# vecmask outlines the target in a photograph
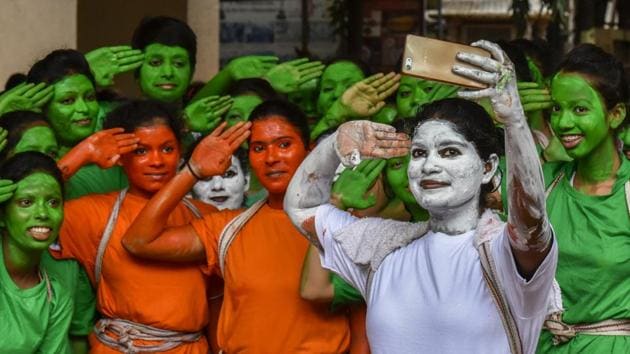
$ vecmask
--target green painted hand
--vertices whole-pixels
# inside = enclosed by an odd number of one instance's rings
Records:
[[[11,199],[17,186],[18,185],[12,182],[14,181],[4,179],[0,179],[0,203],[3,203],[8,200]]]
[[[396,106],[392,104],[387,104],[382,109],[372,116],[371,121],[378,123],[387,124],[391,124],[396,118],[398,114]]]
[[[345,210],[350,208],[357,209],[365,209],[376,205],[376,197],[368,192],[374,184],[386,165],[386,161],[381,159],[374,160],[367,160],[363,161],[353,169],[349,168],[344,170],[332,186],[331,197],[340,209]]]
[[[215,129],[221,121],[221,117],[229,110],[232,105],[233,101],[231,97],[226,95],[227,96],[210,96],[199,100],[185,107],[184,112],[184,119],[187,125],[188,129],[195,132],[206,133]]]
[[[321,76],[325,67],[320,61],[310,61],[306,58],[301,58],[280,64],[270,69],[264,76],[264,77],[276,91],[286,94],[299,91],[307,87],[309,81],[321,77]]]
[[[33,83],[23,83],[6,92],[0,96],[0,115],[13,111],[22,110],[41,111],[41,107],[47,103],[53,96],[54,89],[53,86],[48,86],[44,83],[35,84]]]
[[[546,88],[541,86],[537,83],[533,82],[518,82],[517,85],[518,91],[523,107],[525,113],[551,108],[553,104],[551,98],[550,91]]]
[[[1,151],[5,148],[7,144],[8,132],[6,129],[2,128],[0,128],[0,151]]]
[[[272,68],[277,65],[279,59],[274,56],[259,56],[253,55],[251,56],[245,56],[236,58],[232,60],[227,64],[226,69],[233,80],[237,80],[249,78],[261,78]]]
[[[344,92],[339,101],[342,105],[350,118],[357,118],[368,117],[376,113],[385,106],[384,100],[395,92],[399,86],[400,76],[392,72],[386,75],[380,73],[369,77],[357,83]]]
[[[103,87],[107,87],[114,84],[114,77],[118,74],[136,69],[140,67],[144,60],[144,55],[140,49],[133,49],[129,46],[113,46],[111,47],[104,47],[96,49],[87,53],[85,57],[95,78],[97,85]]]

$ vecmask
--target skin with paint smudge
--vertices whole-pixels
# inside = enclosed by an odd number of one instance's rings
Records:
[[[319,95],[317,101],[317,110],[320,115],[324,115],[336,100],[341,97],[346,90],[356,83],[364,79],[365,75],[358,66],[351,62],[347,61],[341,61],[330,65],[325,69],[321,78]]]
[[[478,218],[478,209],[481,184],[489,183],[492,178],[494,170],[488,171],[484,168],[485,162],[481,159],[472,143],[454,129],[453,125],[449,122],[437,120],[430,120],[419,126],[413,138],[408,173],[410,189],[420,206],[428,210],[432,217],[431,222],[444,216],[456,216],[443,225],[446,229],[440,231],[455,234],[467,231],[471,225],[475,225]]]
[[[53,131],[49,126],[35,126],[25,131],[13,150],[7,154],[7,158],[21,152],[34,151],[43,153],[55,159],[58,157],[58,153],[59,147]]]
[[[167,126],[163,124],[157,124],[146,127],[140,127],[135,129],[134,133],[139,140],[137,148],[133,151],[122,156],[121,160],[123,168],[129,180],[129,192],[133,194],[149,198],[176,175],[180,157],[180,149],[178,141],[173,131]]]
[[[248,120],[251,113],[263,100],[259,96],[251,94],[253,95],[242,95],[234,97],[232,105],[225,115],[225,120],[228,124],[228,126],[232,126],[239,122],[244,122]]]
[[[614,141],[610,125],[615,123],[609,116],[602,98],[586,79],[577,74],[561,73],[553,77],[551,91],[554,104],[552,108],[551,121],[553,130],[560,139],[568,154],[575,159],[580,159],[585,157],[597,150],[604,149],[614,149]]]
[[[233,155],[231,159],[231,166],[222,176],[213,176],[210,180],[197,182],[193,188],[192,193],[195,198],[214,206],[219,210],[234,210],[242,207],[244,201],[245,193],[249,186],[249,175],[244,173],[239,160]]]
[[[269,193],[269,205],[273,208],[281,209],[285,192],[291,179],[305,157],[307,152],[299,131],[282,117],[273,115],[256,121],[252,124],[249,145],[249,159],[251,167],[261,183]]]
[[[5,206],[3,214],[4,225],[9,237],[7,239],[9,247],[4,249],[16,257],[19,253],[28,258],[34,252],[43,252],[57,239],[59,230],[63,219],[63,201],[61,187],[54,177],[42,172],[38,172],[30,175],[17,182],[17,187],[12,197]]]
[[[192,69],[188,52],[184,48],[177,46],[169,46],[158,43],[149,44],[145,49],[145,59],[139,71],[139,79],[140,87],[144,95],[149,98],[164,102],[178,102],[184,95],[190,83],[192,76]]]
[[[94,132],[96,123],[96,119],[99,109],[95,89],[91,81],[85,76],[81,74],[76,74],[65,77],[54,84],[54,92],[53,97],[46,109],[46,115],[56,135],[57,139],[63,150],[67,150]]]

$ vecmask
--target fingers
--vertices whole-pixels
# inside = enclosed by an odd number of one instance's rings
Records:
[[[376,180],[381,173],[383,169],[386,165],[386,161],[381,159],[376,159],[378,160],[368,160],[373,164],[370,164],[370,170],[366,171],[368,180],[372,181]]]
[[[500,46],[495,43],[485,40],[480,40],[471,44],[471,46],[478,47],[483,49],[491,53],[492,57],[499,61],[501,63],[505,62],[505,58],[504,53]]]
[[[408,141],[409,137],[405,133],[395,132],[376,131],[375,133],[375,137],[380,140],[391,140]]]
[[[230,98],[230,100],[217,107],[214,107],[213,110],[213,115],[218,118],[220,117],[228,111],[231,107],[233,103],[233,102]]]
[[[314,61],[310,62],[306,62],[302,63],[298,66],[298,70],[301,72],[309,70],[322,70],[326,67],[319,61]]]
[[[370,84],[375,81],[383,77],[385,75],[382,73],[378,73],[376,74],[371,76],[359,82],[366,84]]]
[[[372,129],[376,132],[376,131],[385,132],[396,132],[395,128],[391,126],[386,124],[370,122],[371,123],[368,123]]]
[[[282,64],[285,64],[293,66],[298,66],[301,64],[308,63],[310,59],[306,58],[299,58],[297,59],[291,60],[284,63]]]
[[[42,89],[31,97],[31,101],[33,102],[34,106],[38,107],[42,105],[51,99],[53,94],[54,94],[54,87],[52,86],[47,86]]]
[[[123,56],[120,56],[117,60],[117,64],[121,66],[123,65],[134,64],[140,62],[141,64],[144,60],[144,54],[141,52],[139,50],[137,54],[131,54]]]
[[[36,94],[46,87],[46,83],[45,83],[41,82],[43,83],[39,83],[26,91],[26,92],[23,93],[22,96],[27,98],[31,98]]]
[[[252,56],[252,58],[254,58],[261,62],[261,63],[276,64],[279,62],[279,58],[276,56],[265,56],[259,55],[257,56]]]
[[[208,136],[218,136],[222,134],[224,130],[227,125],[227,122],[222,122],[219,126],[212,131]]]
[[[523,111],[526,112],[538,111],[551,108],[553,105],[553,103],[549,101],[550,102],[540,102],[524,103],[523,106]]]
[[[451,70],[456,74],[478,82],[483,83],[489,85],[494,85],[498,82],[499,74],[495,72],[488,72],[470,68],[468,68],[458,65],[454,65]]]
[[[401,84],[397,81],[391,81],[394,83],[383,91],[378,94],[378,99],[383,100],[392,95],[396,92],[400,85]]]
[[[496,91],[496,89],[492,88],[486,88],[488,89],[476,90],[467,91],[461,90],[456,93],[458,97],[467,99],[472,100],[477,100],[483,98],[491,97],[495,95]]]
[[[3,202],[10,199],[13,195],[13,194],[17,187],[17,184],[13,183],[13,181],[4,179],[0,180],[0,202]]]
[[[541,87],[537,84],[539,83],[531,82],[517,82],[517,87],[519,90],[524,89],[541,89]]]
[[[378,158],[387,159],[395,157],[406,156],[409,152],[409,148],[400,148],[402,147],[396,148],[386,148],[378,147],[371,151],[371,156]]]
[[[118,73],[126,72],[129,71],[134,70],[138,68],[143,64],[143,60],[140,60],[140,61],[133,63],[119,66],[118,71]]]
[[[127,45],[122,45],[120,46],[116,46],[106,47],[107,49],[113,53],[117,53],[120,52],[133,50],[133,48],[131,46]]]
[[[323,71],[316,71],[301,76],[301,77],[298,83],[300,86],[305,84],[314,79],[318,79],[319,78],[323,75]],[[313,85],[316,86],[316,85],[317,84]]]
[[[35,86],[35,84],[33,83],[28,83],[24,82],[24,83],[18,85],[6,93],[10,93],[16,95],[21,95],[28,90]]]
[[[0,151],[2,151],[6,146],[8,141],[7,139],[8,135],[8,131],[4,129],[0,128]]]
[[[461,61],[481,68],[486,71],[493,72],[500,72],[501,63],[491,58],[486,57],[471,53],[461,52],[463,53],[457,53],[456,58]]]
[[[240,122],[229,129],[236,128],[225,138],[228,144],[232,146],[233,145],[237,147],[240,146],[243,141],[249,136],[250,132],[251,122]]]
[[[247,139],[250,136],[251,132],[249,129],[247,129],[233,139],[230,144],[231,153],[234,153]]]
[[[120,127],[116,127],[114,128],[106,129],[96,133],[97,134],[107,134],[114,135],[122,133],[125,131],[124,128]],[[132,132],[131,135],[133,135]]]

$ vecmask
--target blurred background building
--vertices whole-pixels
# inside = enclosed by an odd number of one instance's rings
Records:
[[[465,43],[480,39],[542,38],[548,41],[557,58],[576,43],[585,42],[594,43],[615,54],[630,67],[630,1],[624,0],[231,0],[19,0],[0,0],[0,56],[0,83],[14,72],[27,70],[33,62],[55,48],[77,48],[84,52],[106,45],[117,45],[129,43],[134,28],[143,16],[164,14],[186,20],[196,32],[199,40],[196,80],[207,80],[227,61],[236,56],[251,54],[273,54],[285,59],[306,56],[323,60],[339,57],[350,57],[362,59],[373,70],[397,70],[406,34],[411,33]],[[116,81],[125,94],[135,94],[134,76],[129,72]]]

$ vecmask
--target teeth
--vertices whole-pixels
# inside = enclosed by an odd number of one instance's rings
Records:
[[[51,231],[51,229],[47,227],[33,227],[29,229],[30,231],[38,233],[46,233]]]
[[[562,140],[566,142],[573,142],[581,138],[583,136],[579,135],[564,135],[563,137],[562,135]]]

